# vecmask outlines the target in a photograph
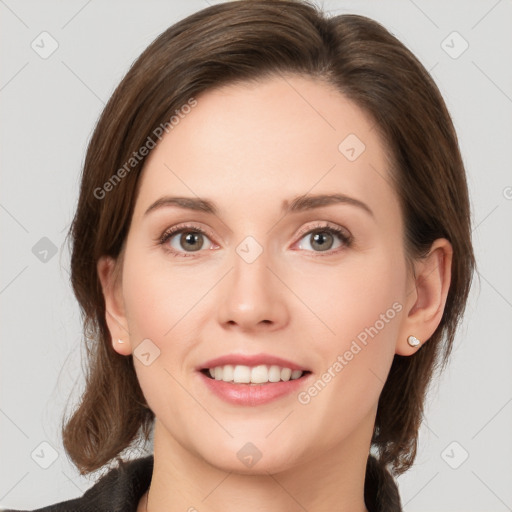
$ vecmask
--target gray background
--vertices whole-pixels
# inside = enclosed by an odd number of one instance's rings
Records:
[[[88,139],[107,98],[134,60],[157,35],[179,19],[216,2],[196,1],[102,1],[96,0],[42,1],[0,0],[1,28],[1,160],[0,221],[1,237],[0,300],[1,313],[0,498],[1,507],[34,508],[81,495],[98,477],[80,477],[64,453],[59,434],[60,420],[66,406],[74,406],[81,386],[81,332],[78,308],[68,282],[68,251],[63,241],[77,200],[78,177]],[[512,377],[511,373],[512,285],[511,273],[512,249],[512,153],[512,2],[505,0],[460,1],[402,0],[377,2],[325,0],[322,5],[329,13],[363,13],[381,22],[416,54],[437,82],[453,116],[467,170],[473,209],[474,241],[479,267],[465,319],[457,337],[451,364],[430,390],[415,466],[398,480],[405,511],[512,511]],[[43,59],[31,46],[33,41],[48,52],[51,41],[38,36],[45,30],[58,42],[57,51]],[[460,56],[465,40],[470,46]]]

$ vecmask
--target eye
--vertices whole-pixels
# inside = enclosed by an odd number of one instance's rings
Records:
[[[305,243],[301,243],[299,247],[301,249],[311,250],[314,252],[325,252],[335,250],[343,246],[348,247],[351,245],[352,240],[351,236],[347,231],[340,228],[326,225],[320,225],[308,231],[300,240],[305,240]],[[338,239],[338,244],[336,247],[336,239]]]
[[[175,226],[170,228],[164,232],[159,241],[159,243],[165,246],[165,248],[176,256],[189,256],[185,253],[192,253],[207,249],[213,245],[206,233],[201,228],[192,225],[186,226]]]
[[[213,248],[214,245],[205,231],[201,228],[195,225],[178,225],[170,228],[165,231],[158,240],[158,243],[164,246],[165,250],[176,256],[187,257],[206,249]],[[307,228],[300,233],[299,249],[305,249],[312,252],[331,254],[341,247],[350,247],[352,243],[352,237],[348,231],[341,228],[323,224]]]

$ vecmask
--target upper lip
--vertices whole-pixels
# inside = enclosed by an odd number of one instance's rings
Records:
[[[310,371],[303,366],[283,358],[267,354],[257,354],[253,355],[241,354],[228,354],[207,361],[200,366],[198,370],[208,369],[226,365],[243,365],[252,367],[260,365],[274,365],[295,370]]]

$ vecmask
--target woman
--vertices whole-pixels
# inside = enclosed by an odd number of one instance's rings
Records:
[[[87,386],[77,409],[62,427],[65,448],[82,475],[106,467],[110,471],[80,498],[39,510],[145,510],[401,511],[400,497],[393,477],[404,473],[414,462],[424,400],[434,369],[446,364],[469,291],[474,266],[467,185],[455,131],[439,90],[417,59],[383,27],[366,17],[347,15],[328,18],[307,1],[243,0],[207,7],[169,28],[141,54],[112,96],[97,125],[87,150],[78,205],[71,231],[73,288],[84,314],[89,359]],[[120,457],[141,438],[148,440],[153,433],[153,455],[126,462]]]

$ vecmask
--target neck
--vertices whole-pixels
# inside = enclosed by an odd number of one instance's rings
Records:
[[[265,471],[260,465],[260,474],[241,474],[230,468],[223,469],[208,462],[176,441],[157,419],[154,434],[154,466],[149,494],[142,497],[138,511],[157,512],[163,510],[170,512],[211,512],[219,510],[226,512],[237,512],[241,509],[247,512],[265,511],[270,512],[293,512],[335,510],[339,512],[367,512],[364,500],[364,483],[369,446],[369,435],[360,435],[367,429],[361,428],[335,449],[330,448],[313,456],[305,457],[303,462],[276,472]],[[373,418],[369,418],[368,425],[373,426]]]

